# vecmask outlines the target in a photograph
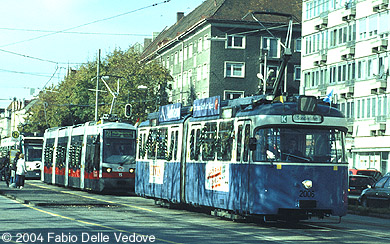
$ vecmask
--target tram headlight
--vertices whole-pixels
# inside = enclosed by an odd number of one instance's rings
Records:
[[[108,173],[109,173],[113,170],[111,168],[107,168],[106,171]]]
[[[131,174],[135,172],[135,169],[131,168],[130,167],[129,171]]]
[[[302,183],[302,184],[304,187],[304,188],[308,189],[312,188],[313,184],[311,180],[304,180]]]

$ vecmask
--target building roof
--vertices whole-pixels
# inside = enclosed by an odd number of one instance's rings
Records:
[[[291,14],[301,21],[302,4],[302,0],[244,0],[206,0],[200,5],[186,16],[183,17],[173,25],[163,30],[148,47],[145,47],[142,57],[144,59],[154,52],[163,47],[168,43],[186,32],[205,22],[218,21],[245,22],[256,23],[252,18],[248,16],[244,19],[242,18],[245,16],[251,11],[255,11],[276,12],[280,13]],[[265,15],[257,18],[260,20],[267,22],[286,22],[286,18],[282,18],[275,16]]]

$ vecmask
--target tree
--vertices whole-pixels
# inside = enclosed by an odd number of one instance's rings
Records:
[[[125,118],[124,113],[125,104],[129,103],[132,104],[133,115],[129,120],[130,123],[135,123],[138,119],[145,120],[147,116],[147,112],[152,112],[157,110],[159,106],[168,104],[166,92],[167,82],[173,80],[168,71],[157,62],[141,63],[139,53],[130,47],[127,51],[116,49],[101,60],[100,68],[99,89],[107,92],[98,92],[98,112],[99,118],[104,114],[109,114],[113,97],[101,79],[104,79],[109,87],[115,94],[117,98],[113,112],[123,119]],[[57,86],[53,86],[41,92],[38,96],[39,100],[31,110],[27,118],[28,124],[23,128],[25,132],[39,132],[43,133],[46,128],[71,125],[83,123],[94,120],[95,112],[95,104],[96,74],[97,66],[96,62],[89,62],[82,65],[75,70],[69,71],[64,80],[60,82]],[[139,86],[147,87],[147,89],[138,89]],[[119,93],[117,93],[117,86],[119,82]],[[160,97],[159,102],[157,97]]]

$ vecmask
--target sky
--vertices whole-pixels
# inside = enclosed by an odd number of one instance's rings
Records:
[[[33,98],[32,93],[36,94],[45,87],[56,85],[63,80],[68,67],[76,67],[83,63],[96,61],[98,50],[101,49],[101,54],[103,58],[117,48],[122,50],[126,50],[136,43],[143,43],[144,38],[151,38],[153,32],[158,32],[176,23],[176,12],[183,12],[187,15],[205,0],[0,0],[0,108],[6,108],[14,97],[21,100]]]

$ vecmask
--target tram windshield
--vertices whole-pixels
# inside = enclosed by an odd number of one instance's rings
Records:
[[[26,161],[41,161],[42,157],[42,145],[30,145],[30,144],[25,146],[25,155]]]
[[[259,128],[255,130],[256,148],[253,152],[252,156],[253,160],[258,162],[262,161],[283,162],[298,162],[341,163],[346,163],[345,159],[344,132],[334,128],[330,129],[296,128]]]
[[[103,162],[107,163],[116,164],[133,163],[135,159],[136,142],[135,137],[135,131],[129,130],[105,130],[103,140]]]

